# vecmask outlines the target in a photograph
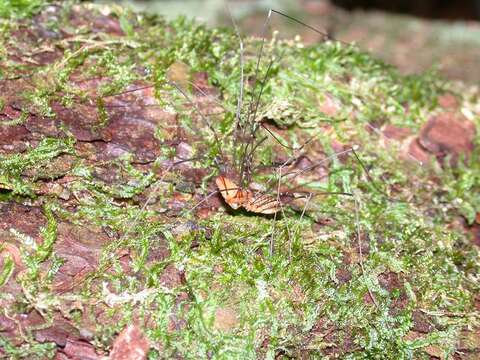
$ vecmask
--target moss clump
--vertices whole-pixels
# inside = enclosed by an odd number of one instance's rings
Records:
[[[210,29],[183,18],[170,22],[117,8],[101,14],[95,6],[63,8],[75,16],[60,16],[62,29],[72,29],[72,18],[80,19],[76,36],[40,38],[40,44],[55,45],[63,51],[51,60],[29,65],[12,58],[4,73],[32,71],[19,94],[7,94],[3,108],[21,101],[27,122],[8,125],[35,129],[30,122],[55,120],[65,138],[53,139],[40,130],[29,130],[36,144],[23,152],[1,155],[0,182],[12,195],[1,199],[4,204],[13,203],[13,194],[30,207],[41,207],[46,223],[37,237],[22,232],[22,225],[12,221],[13,244],[29,257],[22,259],[28,270],[22,278],[12,272],[12,256],[2,263],[0,287],[20,280],[23,290],[15,301],[3,294],[0,299],[12,314],[21,305],[25,312],[39,311],[50,325],[59,314],[74,327],[83,328],[88,322],[91,344],[100,353],[107,353],[117,333],[132,322],[139,323],[153,343],[149,358],[253,358],[324,357],[401,359],[453,356],[466,332],[478,326],[477,293],[478,251],[462,228],[448,225],[462,213],[471,223],[479,209],[477,194],[480,186],[476,170],[477,147],[469,160],[457,168],[421,167],[399,160],[397,150],[380,146],[378,136],[368,131],[367,124],[394,124],[417,132],[431,112],[438,111],[438,97],[449,88],[434,72],[408,77],[356,48],[331,41],[305,48],[300,41],[273,39],[265,43],[257,72],[257,53],[263,41],[253,38],[244,39],[244,105],[236,116],[241,70],[237,35],[229,29]],[[258,144],[251,156],[251,180],[271,193],[276,189],[280,165],[290,158],[304,159],[312,172],[286,166],[283,173],[297,171],[294,180],[284,182],[292,188],[299,185],[317,195],[286,207],[276,218],[223,210],[218,203],[200,203],[213,187],[211,179],[223,169],[240,169],[246,151],[237,129],[256,129]],[[58,348],[35,341],[34,329],[28,329],[20,348],[0,333],[0,343],[8,356],[25,357],[35,352],[50,357]],[[64,172],[41,172],[51,161],[67,155],[74,158]],[[360,165],[356,158],[337,154],[340,143],[359,146]],[[56,181],[71,194],[38,192],[41,184]],[[179,91],[170,79],[174,64],[184,64],[178,77],[186,87]],[[157,144],[154,161],[138,157],[151,143]],[[87,271],[72,270],[73,255],[85,259]],[[118,25],[94,30],[91,18]],[[256,119],[247,104],[261,95]],[[121,132],[133,122],[140,129],[125,137]],[[4,46],[14,53],[20,49],[3,35]],[[348,193],[352,196],[320,196],[322,191]],[[76,254],[68,253],[68,240],[79,246]],[[17,21],[5,20],[4,29],[14,29]],[[418,317],[423,315],[428,326],[420,331]],[[203,119],[194,109],[206,112],[216,112]],[[216,94],[221,106],[209,99],[208,94]],[[265,87],[254,86],[266,75]],[[271,128],[276,140],[260,126]],[[174,121],[164,114],[176,112]],[[289,106],[267,106],[287,102]],[[41,12],[36,21],[43,25]]]

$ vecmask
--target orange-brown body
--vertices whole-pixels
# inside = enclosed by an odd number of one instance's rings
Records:
[[[216,184],[226,203],[234,209],[243,208],[250,212],[265,214],[274,214],[280,210],[281,204],[278,200],[268,195],[254,193],[250,190],[241,188],[231,180],[226,177],[221,175],[216,178]]]

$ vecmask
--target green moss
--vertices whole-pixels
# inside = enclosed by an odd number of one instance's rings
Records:
[[[40,10],[42,6],[48,3],[47,1],[43,0],[5,0],[0,3],[0,17],[5,18],[20,18],[29,17],[35,14]]]
[[[61,139],[45,138],[35,148],[31,149],[25,153],[16,154],[4,156],[0,156],[0,183],[2,187],[11,191],[13,195],[30,196],[34,196],[34,191],[35,187],[34,183],[36,179],[33,176],[30,180],[24,173],[27,171],[32,171],[40,169],[46,165],[61,154],[65,154],[72,153],[72,148],[73,142],[69,139]]]
[[[15,269],[15,265],[13,259],[11,255],[6,255],[3,260],[3,264],[0,275],[0,287],[7,283],[13,273]]]
[[[57,238],[57,226],[56,221],[50,208],[46,207],[44,212],[47,219],[47,226],[41,229],[40,234],[42,238],[42,242],[39,246],[28,236],[15,231],[12,232],[23,242],[22,255],[22,260],[26,267],[26,272],[22,274],[21,281],[25,290],[29,295],[31,301],[37,301],[33,298],[38,291],[45,291],[47,284],[42,281],[47,280],[41,276],[40,269],[41,264],[51,257],[54,244]],[[38,285],[43,282],[41,288],[35,287]]]
[[[14,358],[24,358],[37,359],[52,358],[55,353],[55,343],[47,343],[43,344],[39,343],[33,343],[35,344],[27,343],[19,346],[12,343],[2,336],[0,334],[0,345],[7,356]]]
[[[41,283],[52,280],[64,261],[55,252],[58,220],[85,226],[98,226],[112,235],[95,270],[74,292],[75,299],[93,308],[107,302],[102,321],[92,318],[97,327],[92,341],[98,349],[106,350],[117,332],[135,319],[145,320],[148,337],[158,346],[150,352],[150,358],[229,358],[322,357],[325,350],[345,351],[344,358],[424,358],[429,345],[448,355],[455,350],[460,330],[479,321],[473,302],[479,286],[472,280],[478,271],[478,249],[471,246],[467,235],[446,225],[461,213],[471,224],[479,209],[478,148],[466,163],[439,171],[434,182],[442,191],[432,191],[432,169],[398,161],[398,152],[379,146],[377,137],[365,129],[367,124],[391,123],[417,131],[430,113],[437,110],[437,98],[447,87],[435,72],[404,77],[395,69],[352,46],[328,42],[305,48],[297,41],[273,40],[265,43],[263,59],[255,73],[260,39],[245,38],[245,102],[260,95],[260,86],[254,86],[253,78],[262,79],[269,69],[258,112],[281,128],[278,142],[260,129],[257,139],[267,136],[253,154],[253,179],[273,192],[279,177],[271,163],[302,153],[314,163],[328,156],[328,177],[318,173],[299,176],[299,182],[313,191],[349,192],[354,196],[314,196],[303,215],[289,205],[276,219],[240,212],[218,212],[201,221],[190,212],[221,167],[239,167],[239,156],[246,150],[235,142],[235,110],[239,92],[240,66],[237,36],[229,29],[210,29],[181,17],[171,22],[115,8],[125,37],[84,33],[69,40],[71,49],[53,64],[44,66],[34,79],[36,88],[25,94],[28,105],[44,116],[54,116],[51,105],[54,100],[71,107],[92,97],[78,85],[85,79],[104,77],[97,90],[98,129],[109,122],[105,99],[137,83],[151,83],[161,104],[175,110],[194,157],[192,167],[209,170],[197,188],[173,168],[159,177],[154,166],[177,155],[171,145],[164,145],[157,163],[148,169],[135,163],[132,156],[101,163],[79,157],[72,140],[44,138],[34,149],[0,158],[0,184],[14,194],[35,197],[36,171],[64,153],[78,159],[67,174],[74,177],[68,189],[78,198],[74,212],[53,198],[42,197],[47,224],[41,233],[42,245],[26,250],[25,304],[36,305],[31,294],[43,293],[42,311],[49,315],[69,300],[52,294]],[[168,68],[177,61],[186,64],[188,80],[197,72],[207,72],[209,85],[219,90],[225,111],[204,121],[168,80]],[[183,203],[184,209],[173,216],[165,215],[177,184],[185,180],[197,196]],[[410,338],[416,310],[429,315],[436,326],[424,338]],[[354,157],[336,156],[332,139],[360,147],[358,154],[369,174]],[[16,349],[0,339],[13,357],[36,350],[46,354],[52,348],[29,339],[28,350]],[[247,122],[248,107],[246,102],[241,110],[241,127],[259,127],[258,119]],[[0,275],[0,286],[12,275],[11,262],[6,261]],[[106,182],[96,175],[104,168],[115,174],[115,181]],[[228,309],[230,324],[219,324],[217,309]],[[337,109],[327,115],[319,111],[328,97]],[[163,141],[171,136],[169,130],[158,129],[155,135]],[[196,102],[195,89],[187,83],[184,93]],[[13,229],[14,236],[30,247],[29,238]],[[117,258],[119,253],[130,255],[128,267]],[[175,285],[166,285],[168,274],[174,279]]]

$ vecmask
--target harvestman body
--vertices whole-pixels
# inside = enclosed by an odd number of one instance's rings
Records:
[[[282,204],[278,200],[268,195],[254,193],[250,190],[241,188],[228,178],[224,176],[220,176],[216,178],[216,184],[225,201],[231,208],[236,209],[243,208],[250,212],[264,214],[276,214],[280,209]]]

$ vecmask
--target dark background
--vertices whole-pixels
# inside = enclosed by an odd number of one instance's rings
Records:
[[[327,2],[346,10],[378,10],[393,13],[411,15],[428,19],[461,20],[480,20],[480,0],[461,0],[457,1],[453,0],[278,0],[274,1],[270,0],[227,0],[232,4],[241,4],[246,7],[280,8],[292,6],[303,7],[306,3],[310,6],[316,6]],[[163,13],[167,10],[174,9],[185,9],[180,13],[189,13],[189,8],[198,8],[201,14],[205,10],[219,7],[221,2],[226,0],[183,0],[179,1],[169,0],[96,0],[100,2],[128,3],[158,12]],[[196,9],[190,9],[196,12]]]
[[[439,19],[466,20],[480,20],[480,0],[465,0],[461,1],[449,0],[393,0],[387,1],[383,0],[333,0],[332,3],[343,8],[350,10],[358,9],[371,10],[373,9],[412,15],[426,18]]]

